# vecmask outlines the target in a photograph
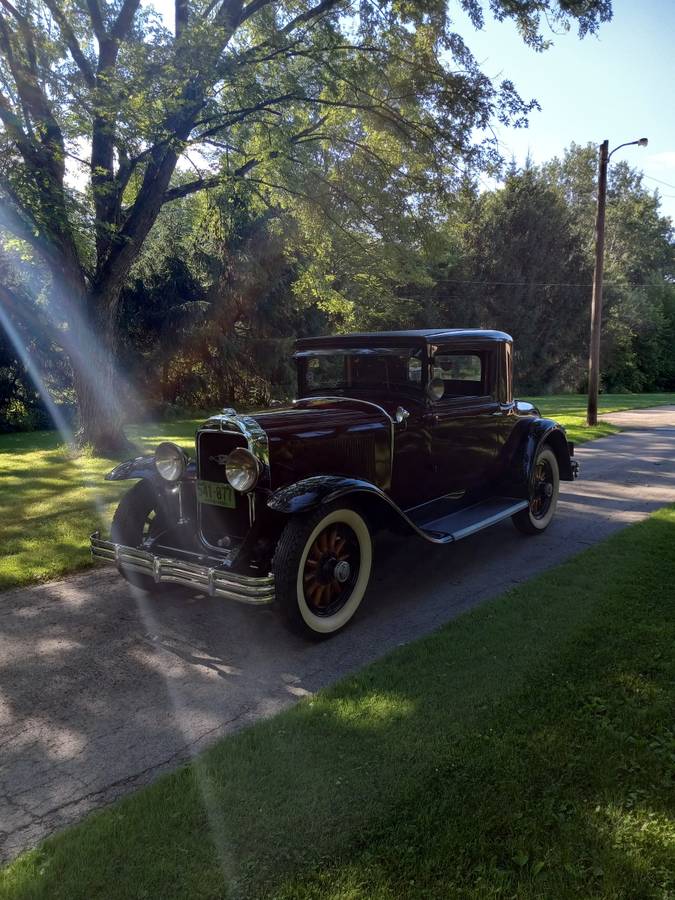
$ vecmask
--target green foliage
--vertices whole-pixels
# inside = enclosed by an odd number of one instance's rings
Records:
[[[675,385],[672,376],[675,354],[672,338],[672,309],[675,302],[675,249],[672,222],[660,213],[658,194],[645,189],[640,174],[624,162],[611,162],[608,181],[602,352],[602,379],[605,389],[612,392],[672,389]],[[587,261],[592,260],[596,193],[597,150],[591,146],[582,147],[573,144],[561,159],[555,159],[542,168],[543,175],[559,187],[570,210],[575,230],[584,244]]]
[[[59,0],[4,5],[0,17],[0,227],[27,244],[50,272],[53,299],[62,302],[67,326],[57,335],[69,356],[82,416],[82,439],[105,444],[120,430],[112,361],[126,335],[119,335],[120,294],[164,205],[217,186],[224,204],[261,218],[289,211],[303,238],[313,217],[332,231],[316,269],[300,277],[295,297],[310,299],[320,314],[347,327],[361,303],[380,320],[379,296],[384,292],[389,318],[401,308],[409,318],[416,315],[401,286],[406,229],[415,228],[419,213],[456,185],[464,167],[493,168],[500,160],[488,127],[493,119],[522,126],[537,103],[523,99],[509,80],[495,85],[481,70],[441,1],[348,4],[334,0],[317,3],[226,0],[190,0],[177,4],[174,32],[139,0],[66,4]],[[541,49],[540,20],[545,15],[562,27],[576,21],[582,36],[612,16],[608,0],[587,0],[582,5],[557,0],[493,1],[489,9],[498,19],[513,18],[525,41]],[[241,367],[242,353],[253,364],[256,355],[241,345],[240,316],[232,316],[232,290],[216,303],[209,345],[210,361],[229,360],[221,372],[226,393],[237,393],[232,372]],[[348,287],[335,259],[346,255],[338,231],[365,248],[347,271]],[[97,338],[95,380],[80,352],[90,330]],[[484,12],[479,0],[464,0],[463,5],[478,28]],[[386,259],[385,275],[373,271],[374,248]],[[423,274],[413,271],[406,284],[424,286]]]
[[[463,318],[469,317],[473,324],[499,328],[513,335],[515,342],[514,373],[518,390],[560,390],[579,381],[579,351],[583,347],[588,301],[585,285],[591,281],[591,272],[581,242],[575,232],[572,213],[555,187],[541,172],[529,167],[522,171],[509,173],[502,188],[477,197],[461,235],[462,263],[457,273],[466,283],[448,285],[446,308],[464,307]]]

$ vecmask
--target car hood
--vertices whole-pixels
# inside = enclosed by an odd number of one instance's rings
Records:
[[[297,401],[288,406],[250,414],[271,438],[287,434],[295,434],[311,437],[313,433],[335,428],[346,429],[371,422],[383,422],[390,425],[392,421],[392,414],[376,403],[348,398],[311,398]]]

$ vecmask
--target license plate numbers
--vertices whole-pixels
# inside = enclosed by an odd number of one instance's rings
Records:
[[[200,503],[229,508],[235,508],[235,496],[233,488],[227,484],[218,483],[206,481],[197,481],[197,498]]]

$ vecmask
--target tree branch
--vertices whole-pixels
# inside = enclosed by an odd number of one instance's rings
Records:
[[[169,203],[200,191],[217,187],[223,184],[224,180],[222,173],[205,178],[201,178],[170,189],[165,192],[162,201],[162,205]]]
[[[50,179],[61,189],[65,170],[64,140],[60,127],[54,116],[48,100],[33,71],[14,55],[11,43],[12,36],[2,16],[0,16],[0,43],[6,56],[23,109],[27,126],[31,117],[35,125],[40,126],[41,138],[39,143],[32,140],[31,144],[37,155],[43,157],[38,161],[41,168],[48,171]],[[12,7],[8,0],[0,0],[1,5]],[[32,46],[32,36],[28,41]]]
[[[99,6],[98,0],[87,0],[87,5],[94,34],[99,42],[99,44],[103,42],[107,36],[100,7]]]
[[[30,24],[26,18],[17,10],[9,0],[0,0],[0,4],[11,13],[17,22],[22,35],[28,58],[29,68],[32,73],[35,74],[37,57]]]
[[[269,5],[273,0],[251,0],[243,9],[240,18],[240,23],[244,22],[252,16],[262,8]]]
[[[8,134],[15,143],[25,162],[32,169],[38,167],[40,162],[39,157],[39,149],[23,129],[21,121],[18,115],[14,112],[8,99],[2,94],[0,94],[0,118]]]
[[[313,20],[319,17],[324,13],[330,11],[333,7],[337,6],[340,0],[323,0],[320,3],[292,19],[287,25],[280,29],[279,34],[288,34],[300,25]]]
[[[263,162],[275,159],[282,155],[282,151],[276,149],[263,157],[252,158],[237,168],[229,175],[215,174],[206,178],[201,178],[170,189],[165,192],[162,200],[162,204],[174,201],[193,193],[221,185],[228,177],[241,178]],[[289,138],[289,144],[297,144],[321,127],[327,119],[326,115]]]
[[[137,10],[140,4],[140,0],[124,0],[123,4],[117,19],[115,22],[111,31],[111,36],[115,41],[119,41],[123,40],[127,37]]]
[[[95,84],[95,78],[93,70],[88,60],[85,56],[74,32],[66,16],[56,0],[43,0],[50,11],[60,30],[63,37],[66,42],[72,57],[85,79],[89,87],[93,88]]]

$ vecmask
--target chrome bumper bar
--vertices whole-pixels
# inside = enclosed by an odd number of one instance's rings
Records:
[[[176,558],[158,556],[150,552],[102,540],[97,530],[90,537],[92,558],[152,577],[156,583],[169,582],[180,584],[210,595],[234,600],[250,604],[260,605],[272,603],[274,599],[274,579],[272,574],[260,577],[239,575],[221,568],[201,565]]]

